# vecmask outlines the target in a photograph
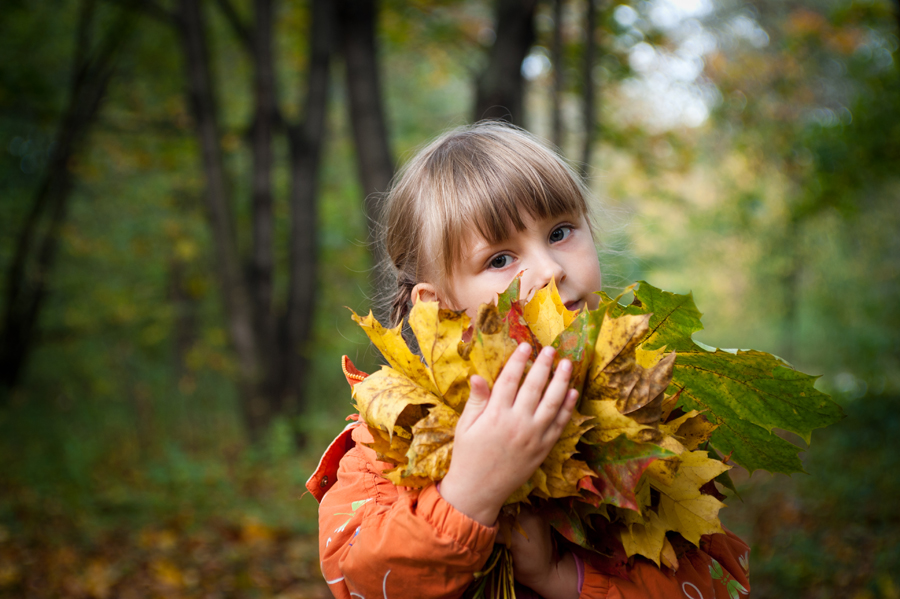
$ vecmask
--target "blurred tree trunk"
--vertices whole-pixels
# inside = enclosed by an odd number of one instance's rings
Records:
[[[900,0],[894,0],[895,8],[895,17],[897,28],[896,34],[900,37]],[[900,53],[900,48],[898,48],[897,53]]]
[[[247,284],[253,303],[254,323],[258,345],[262,392],[267,401],[266,411],[276,414],[281,411],[281,363],[284,359],[276,342],[276,322],[273,302],[274,260],[274,223],[272,175],[274,158],[273,143],[277,117],[275,70],[273,51],[273,0],[253,0],[254,18],[252,33],[252,47],[254,114],[250,130],[252,162],[251,181],[252,245]],[[264,421],[270,420],[271,414],[262,417]]]
[[[184,52],[188,98],[201,151],[205,177],[207,213],[213,237],[216,269],[229,333],[239,364],[239,381],[244,419],[251,437],[257,436],[268,420],[268,402],[261,396],[259,347],[254,328],[253,308],[241,268],[220,145],[220,130],[212,78],[204,17],[200,0],[180,0],[175,20]]]
[[[376,0],[336,0],[340,32],[341,47],[345,62],[346,77],[350,114],[356,150],[359,175],[365,197],[365,209],[368,220],[369,242],[375,241],[376,225],[380,216],[382,194],[387,190],[394,173],[393,162],[382,99],[382,94],[377,57],[376,26],[378,7]]]
[[[305,391],[310,358],[310,344],[317,288],[318,256],[317,215],[319,169],[326,131],[328,96],[335,24],[334,6],[331,0],[313,0],[310,42],[310,65],[307,77],[305,113],[303,123],[288,127],[291,179],[290,201],[291,211],[290,276],[285,326],[279,328],[285,332],[283,355],[285,388],[283,394],[295,396],[298,410],[305,409]]]
[[[490,49],[487,66],[477,79],[474,115],[475,120],[486,119],[503,119],[521,126],[524,120],[524,81],[521,71],[521,65],[535,39],[534,19],[537,0],[496,0],[494,30],[496,34],[494,43]]]
[[[563,0],[553,0],[553,32],[551,56],[551,61],[554,75],[553,80],[551,105],[552,143],[558,148],[562,148],[563,140],[563,128],[561,103],[564,85],[564,74],[563,29]]]
[[[595,142],[596,114],[597,109],[596,104],[593,71],[595,65],[597,20],[595,0],[586,0],[585,32],[583,66],[583,124],[584,134],[580,165],[580,173],[583,179],[587,180],[590,174],[593,146]]]
[[[250,135],[253,160],[251,179],[252,209],[252,252],[245,286],[252,292],[252,320],[258,368],[243,389],[245,424],[252,440],[257,440],[276,416],[304,410],[308,352],[315,301],[317,265],[317,197],[319,162],[324,141],[334,20],[332,3],[326,0],[314,0],[311,4],[310,64],[307,79],[305,116],[303,122],[293,125],[284,122],[278,108],[276,70],[273,48],[274,0],[254,0],[254,27],[247,28],[229,0],[216,0],[216,4],[238,39],[251,56],[254,70],[254,115]],[[286,131],[289,147],[291,226],[288,296],[285,311],[278,314],[274,294],[274,194],[272,179],[275,162],[274,147],[276,135]]]
[[[71,162],[84,150],[89,132],[97,120],[123,44],[131,30],[131,18],[126,12],[121,13],[93,50],[92,30],[95,26],[96,0],[84,0],[80,3],[75,46],[72,56],[71,79],[67,102],[54,139],[54,147],[46,170],[35,194],[32,205],[18,238],[8,272],[2,332],[0,336],[0,385],[10,392],[19,383],[34,345],[41,309],[48,293],[47,284],[57,253],[59,239],[75,182]],[[6,402],[9,393],[1,393],[0,402]]]

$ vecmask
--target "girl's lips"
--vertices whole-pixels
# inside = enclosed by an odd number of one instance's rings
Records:
[[[582,300],[568,302],[564,304],[567,310],[572,311],[576,311],[580,310],[584,303]]]

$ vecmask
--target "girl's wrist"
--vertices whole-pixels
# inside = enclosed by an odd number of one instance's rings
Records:
[[[488,528],[494,525],[499,515],[500,505],[495,506],[492,502],[478,497],[475,489],[466,489],[464,485],[458,485],[452,475],[452,469],[440,483],[438,490],[443,499],[451,505],[458,511]]]

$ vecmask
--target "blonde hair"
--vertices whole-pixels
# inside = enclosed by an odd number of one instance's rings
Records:
[[[395,285],[387,285],[391,324],[401,323],[410,308],[410,294],[416,283],[427,282],[447,293],[446,284],[463,253],[468,236],[475,231],[492,244],[508,239],[512,229],[525,230],[525,215],[533,219],[551,218],[567,214],[584,217],[590,222],[587,192],[579,176],[558,154],[527,131],[499,121],[484,121],[446,132],[417,152],[398,174],[384,204],[381,238],[385,257],[396,280]]]

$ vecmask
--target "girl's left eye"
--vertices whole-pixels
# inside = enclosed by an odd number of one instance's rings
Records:
[[[512,261],[512,257],[506,254],[501,254],[492,258],[490,262],[490,268],[500,269],[504,268],[509,265]]]
[[[566,225],[558,227],[552,231],[549,237],[549,241],[552,243],[556,243],[561,241],[567,238],[571,234],[572,230],[571,226]]]

